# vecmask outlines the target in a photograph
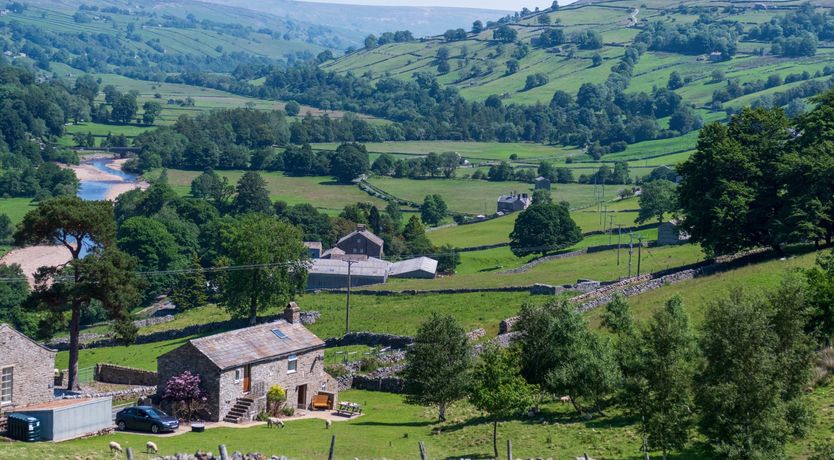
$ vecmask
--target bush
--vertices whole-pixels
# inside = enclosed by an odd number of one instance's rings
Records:
[[[205,409],[205,402],[207,399],[204,392],[201,388],[201,377],[197,374],[193,374],[189,371],[186,371],[181,374],[171,377],[166,383],[163,395],[163,399],[167,400],[172,402],[175,414],[183,414],[184,420],[192,420],[196,414]]]
[[[376,357],[374,356],[364,356],[360,361],[360,371],[364,373],[369,373],[381,368],[383,363]]]
[[[325,366],[325,371],[330,375],[335,378],[339,378],[345,376],[349,374],[349,370],[345,366],[341,364],[329,364]]]
[[[273,385],[269,390],[267,394],[267,400],[274,403],[278,402],[282,402],[286,401],[286,391],[279,385]]]
[[[281,415],[289,417],[294,415],[295,409],[291,406],[284,406],[280,411]]]

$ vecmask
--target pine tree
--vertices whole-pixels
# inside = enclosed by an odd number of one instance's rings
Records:
[[[207,283],[198,257],[196,253],[192,253],[190,266],[191,272],[182,281],[172,293],[172,299],[175,305],[182,310],[186,310],[203,306],[207,304],[207,296],[206,291]]]

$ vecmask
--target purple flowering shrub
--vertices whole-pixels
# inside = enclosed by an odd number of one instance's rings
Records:
[[[189,421],[194,419],[195,415],[206,409],[207,396],[200,386],[201,378],[198,374],[192,374],[189,370],[182,373],[171,377],[166,383],[163,398],[171,402],[175,412],[175,416],[182,414],[182,418]]]

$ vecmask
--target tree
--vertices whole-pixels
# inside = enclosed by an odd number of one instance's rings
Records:
[[[412,215],[409,219],[403,230],[402,235],[405,241],[407,254],[414,255],[430,253],[433,248],[431,243],[425,234],[425,228],[418,217],[416,215]]]
[[[493,31],[493,39],[497,41],[505,43],[509,43],[514,42],[517,38],[517,31],[513,28],[507,25],[501,25]]]
[[[83,249],[93,250],[107,247],[113,244],[115,237],[115,226],[112,203],[105,201],[84,201],[74,196],[61,196],[40,202],[38,208],[27,213],[15,232],[14,239],[17,244],[59,243],[69,250],[74,263],[62,269],[70,273],[76,284],[81,280],[82,272],[79,260]],[[70,326],[68,388],[73,389],[78,388],[77,376],[80,320],[81,311],[86,305],[81,293],[67,292],[60,298],[69,302],[70,317]],[[49,289],[48,281],[44,279],[42,290]],[[65,284],[55,283],[56,288]],[[52,267],[53,273],[59,269]],[[61,305],[61,312],[65,305]]]
[[[649,323],[632,336],[633,340],[625,339],[618,342],[618,355],[631,357],[629,365],[622,371],[624,378],[623,390],[625,394],[624,400],[629,410],[640,418],[640,430],[645,435],[647,449],[661,449],[664,460],[669,450],[684,448],[689,439],[690,432],[694,424],[694,376],[698,354],[697,345],[679,296],[667,301],[664,307],[653,314]]]
[[[10,217],[6,214],[0,214],[0,244],[4,245],[8,245],[12,243],[14,239],[13,237],[14,233],[14,227],[12,224]]]
[[[258,312],[272,306],[285,304],[303,292],[306,281],[308,262],[307,258],[308,252],[301,240],[301,233],[297,228],[268,216],[254,213],[240,216],[230,230],[228,235],[224,235],[223,250],[226,266],[248,268],[223,271],[220,280],[220,290],[221,302],[235,317],[248,317],[250,324],[256,324]]]
[[[293,117],[299,115],[301,108],[299,103],[293,100],[288,101],[284,108],[287,115]]]
[[[349,183],[366,173],[369,168],[369,159],[367,151],[364,145],[353,143],[344,143],[339,146],[331,158],[331,174],[335,177],[342,183]]]
[[[821,343],[826,346],[830,346],[831,338],[834,333],[834,250],[828,254],[819,254],[816,259],[816,265],[804,272],[808,285],[808,300],[812,311],[811,330]]]
[[[365,49],[369,50],[375,48],[377,45],[377,39],[375,35],[371,34],[366,37],[364,41],[364,45]]]
[[[466,332],[452,316],[433,313],[418,329],[413,345],[407,350],[405,367],[402,373],[407,389],[406,403],[439,407],[438,420],[442,422],[446,420],[446,410],[449,404],[466,396],[471,364],[471,348],[468,342]]]
[[[381,175],[385,175],[389,176],[393,174],[394,170],[394,165],[395,163],[393,158],[390,154],[383,153],[375,160],[371,166],[371,171],[376,174]]]
[[[446,215],[448,209],[446,204],[442,197],[438,194],[432,194],[425,197],[420,209],[421,218],[426,224],[433,225],[438,225]]]
[[[667,88],[671,90],[675,90],[680,88],[684,86],[684,81],[680,74],[676,70],[670,73],[667,84]]]
[[[0,277],[7,279],[0,284],[0,323],[10,323],[14,328],[31,337],[36,336],[38,332],[37,323],[37,317],[31,312],[24,310],[24,303],[29,294],[29,287],[24,274],[19,264],[5,265],[0,265]]]
[[[113,99],[112,106],[111,116],[114,121],[121,123],[129,123],[133,118],[138,110],[136,95],[133,93],[122,94],[117,92]]]
[[[619,371],[609,344],[592,333],[582,314],[569,301],[554,301],[543,306],[523,305],[516,327],[520,337],[522,373],[528,382],[539,385],[550,394],[570,396],[574,408],[580,416],[590,409],[601,413],[604,399],[619,383]]]
[[[530,408],[534,401],[534,396],[538,390],[536,386],[528,384],[519,372],[519,358],[517,354],[493,345],[485,348],[472,374],[472,381],[469,397],[471,403],[478,409],[487,413],[493,424],[493,444],[494,456],[498,459],[497,428],[500,420],[516,416]]]
[[[272,213],[272,203],[269,197],[269,193],[266,187],[266,183],[262,177],[257,172],[251,171],[247,171],[239,180],[236,189],[236,195],[232,203],[232,207],[235,213],[240,214],[255,212],[268,215]]]
[[[227,207],[229,199],[231,198],[235,190],[234,186],[230,185],[226,176],[220,177],[214,170],[208,169],[200,175],[196,177],[191,183],[191,195],[197,198],[203,198],[210,201],[218,210],[223,211]]]
[[[641,194],[639,198],[639,211],[638,216],[635,221],[637,223],[643,223],[652,219],[657,218],[659,224],[663,222],[664,215],[675,211],[676,207],[676,187],[673,182],[663,179],[659,179],[644,184],[641,189]]]
[[[158,117],[162,110],[162,107],[160,103],[152,101],[148,101],[143,104],[143,122],[146,124],[153,124],[156,118]]]
[[[790,437],[804,429],[795,423],[807,421],[807,410],[803,409],[802,387],[806,384],[812,356],[807,342],[808,338],[801,330],[807,318],[803,312],[805,300],[802,286],[794,281],[785,280],[776,291],[764,297],[737,291],[712,303],[707,308],[700,341],[706,362],[697,382],[697,400],[701,415],[701,430],[716,456],[728,458],[775,458],[781,456],[785,444]]]
[[[472,29],[471,29],[473,34],[478,34],[483,31],[484,27],[482,21],[478,20],[475,20],[472,25]]]
[[[447,179],[455,177],[455,173],[456,169],[460,163],[461,157],[457,152],[444,152],[439,155],[439,166],[443,174]]]
[[[592,64],[595,68],[596,67],[600,66],[603,62],[603,58],[602,57],[599,53],[595,53],[592,57]]]
[[[566,205],[549,203],[535,203],[520,213],[515,222],[513,230],[510,235],[510,247],[513,253],[518,257],[539,253],[544,255],[551,251],[572,245],[582,240],[581,230],[571,218],[569,210]]]
[[[175,414],[183,414],[184,420],[191,420],[195,413],[203,407],[206,396],[201,384],[201,377],[197,374],[192,374],[189,370],[182,373],[171,377],[166,383],[162,397],[166,400],[171,401],[174,405]]]
[[[192,253],[191,258],[190,271],[185,275],[174,289],[171,296],[174,304],[181,310],[187,310],[204,306],[207,304],[207,290],[208,284],[198,257],[196,253]]]
[[[519,69],[519,64],[518,60],[514,59],[508,59],[506,62],[506,73],[507,75],[511,75],[517,73]],[[500,102],[500,99],[497,100]]]
[[[446,244],[437,249],[437,258],[436,256],[438,262],[437,267],[438,272],[445,273],[454,273],[461,260],[460,253],[453,246]]]

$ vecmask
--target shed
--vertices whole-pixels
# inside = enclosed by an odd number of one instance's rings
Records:
[[[323,247],[321,242],[303,242],[304,246],[308,249],[310,259],[317,259],[321,257],[323,251]]]
[[[307,290],[326,289],[337,289],[346,288],[348,284],[348,261],[340,259],[314,259],[308,271],[307,284]],[[366,260],[354,261],[350,267],[351,287],[383,283],[387,282],[389,263],[372,257]]]
[[[393,263],[389,270],[389,276],[396,278],[434,278],[436,274],[438,261],[427,257],[419,257]]]
[[[66,399],[28,406],[14,412],[37,418],[41,425],[41,436],[43,440],[58,441],[71,439],[98,432],[113,425],[112,400],[111,396],[102,398]]]
[[[538,176],[534,181],[534,189],[537,190],[551,190],[551,181],[543,176]]]
[[[664,245],[672,245],[684,243],[690,239],[690,235],[681,229],[679,222],[673,219],[671,221],[660,224],[658,228],[658,234],[657,245],[661,246]]]

